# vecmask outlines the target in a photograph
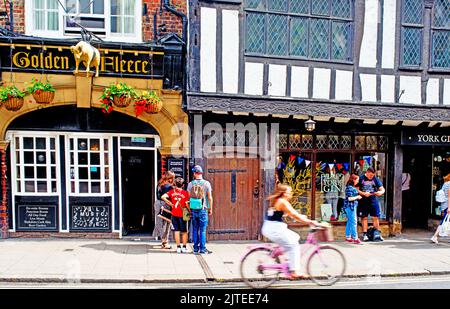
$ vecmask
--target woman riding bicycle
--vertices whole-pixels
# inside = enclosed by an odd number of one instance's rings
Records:
[[[308,219],[307,216],[298,213],[292,206],[289,201],[292,197],[292,189],[290,186],[281,184],[277,186],[274,194],[268,197],[270,204],[262,228],[262,235],[284,248],[289,258],[289,266],[292,279],[302,278],[300,271],[300,254],[299,235],[293,231],[287,228],[287,224],[283,222],[282,217],[286,215],[298,221],[317,226],[322,226],[318,221]]]

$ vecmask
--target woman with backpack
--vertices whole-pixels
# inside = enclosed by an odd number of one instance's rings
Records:
[[[157,199],[154,204],[155,220],[155,226],[153,232],[153,236],[161,238],[162,243],[161,245],[163,249],[168,249],[172,248],[168,245],[168,239],[170,231],[170,225],[171,219],[170,208],[161,198],[164,194],[173,189],[174,185],[175,174],[171,171],[166,171],[158,182],[158,190]],[[166,218],[168,220],[163,220]]]
[[[442,219],[439,225],[436,230],[435,234],[431,237],[431,241],[437,244],[438,244],[438,240],[439,232],[441,231],[443,222],[444,222],[446,216],[450,214],[449,200],[450,182],[450,173],[444,177],[444,183],[440,191],[442,191],[445,196],[445,200],[441,202],[440,207],[441,215]]]

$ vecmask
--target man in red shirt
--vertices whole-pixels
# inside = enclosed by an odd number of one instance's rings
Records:
[[[189,193],[183,189],[184,179],[178,176],[175,180],[175,188],[169,191],[160,198],[169,205],[172,209],[172,222],[176,244],[177,244],[177,253],[187,253],[187,248],[186,246],[188,238],[187,229],[187,221],[183,221],[183,208],[187,208],[187,203],[189,200]],[[181,247],[180,242],[180,232],[182,239],[183,247]]]

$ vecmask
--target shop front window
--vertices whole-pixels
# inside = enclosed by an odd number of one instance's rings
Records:
[[[450,173],[450,152],[443,149],[436,149],[433,154],[432,171],[432,177],[433,181],[432,188],[432,205],[430,210],[430,214],[436,216],[440,216],[441,208],[441,203],[435,201],[436,192],[441,189],[444,183],[444,177]]]
[[[318,153],[316,166],[317,176],[315,183],[316,190],[315,197],[316,206],[315,213],[315,218],[325,221],[345,221],[342,209],[345,197],[345,187],[350,175],[349,173],[350,169],[351,153]]]

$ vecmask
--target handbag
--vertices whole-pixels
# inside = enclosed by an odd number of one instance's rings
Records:
[[[188,208],[184,208],[182,209],[183,211],[183,220],[185,221],[189,221],[191,217],[191,214]]]
[[[442,237],[450,236],[450,215],[447,213],[445,218],[444,219],[443,223],[441,224],[441,228],[439,232],[439,236],[444,236]]]
[[[441,203],[445,202],[447,201],[444,190],[442,189],[441,189],[437,191],[436,194],[435,198],[436,202]]]

